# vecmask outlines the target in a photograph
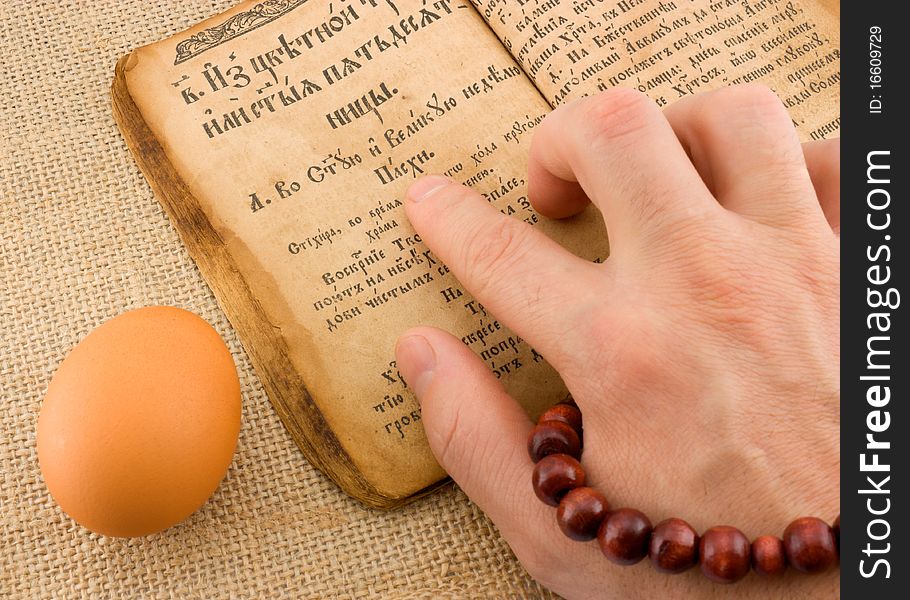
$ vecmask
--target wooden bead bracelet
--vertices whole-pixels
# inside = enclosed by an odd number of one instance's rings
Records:
[[[543,413],[528,438],[528,451],[535,466],[532,479],[534,491],[540,500],[557,508],[556,520],[566,537],[579,541],[597,540],[604,555],[613,562],[622,565],[634,565],[647,556],[656,570],[666,573],[681,573],[698,564],[706,577],[718,583],[734,583],[747,575],[750,569],[763,576],[780,575],[789,566],[803,573],[817,573],[827,570],[839,560],[840,515],[832,527],[816,517],[803,517],[795,520],[784,530],[783,539],[768,535],[757,537],[751,543],[741,531],[732,526],[714,526],[700,535],[686,522],[678,518],[667,519],[654,526],[642,512],[631,508],[610,509],[605,495],[586,485],[586,475],[579,462],[583,445],[582,413],[570,397]]]

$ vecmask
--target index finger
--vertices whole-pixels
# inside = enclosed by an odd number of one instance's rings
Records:
[[[449,268],[466,289],[504,324],[526,340],[554,366],[559,368],[560,357],[564,355],[567,328],[571,328],[572,319],[597,302],[591,286],[580,283],[591,280],[593,272],[599,272],[596,266],[574,255],[527,223],[501,213],[478,193],[441,176],[428,176],[411,185],[406,197],[405,209],[410,221],[425,243]]]

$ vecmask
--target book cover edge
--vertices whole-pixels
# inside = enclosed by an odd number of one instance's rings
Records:
[[[372,484],[356,466],[326,421],[298,373],[280,349],[285,343],[270,327],[261,307],[228,253],[225,242],[212,226],[200,205],[181,178],[142,116],[130,93],[126,79],[127,63],[132,56],[131,52],[118,59],[111,88],[111,99],[114,118],[134,159],[181,238],[190,255],[210,287],[230,289],[231,294],[215,294],[216,300],[237,332],[271,403],[284,426],[308,461],[330,478],[349,495],[371,507],[385,509],[395,508],[428,494],[449,482],[449,478],[443,478],[407,496],[393,497],[384,494]],[[294,374],[297,381],[284,384],[288,391],[283,392],[275,378],[268,374],[266,355],[284,365],[278,371]],[[297,403],[306,411],[303,419],[297,418],[283,397],[294,387],[298,388],[301,396]],[[249,312],[254,324],[246,326],[243,311]],[[320,449],[310,439],[319,439],[324,448]],[[243,301],[227,300],[236,295],[243,296]],[[263,337],[263,342],[254,342],[253,337]]]

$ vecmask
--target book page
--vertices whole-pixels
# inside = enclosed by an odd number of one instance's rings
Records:
[[[470,4],[453,0],[424,1],[360,0],[326,2],[284,0],[241,5],[182,34],[132,53],[126,65],[127,86],[145,121],[227,245],[235,264],[272,326],[286,340],[288,357],[347,454],[382,496],[404,498],[445,477],[426,444],[419,407],[395,368],[394,346],[397,336],[409,327],[426,323],[451,331],[477,353],[532,415],[564,397],[565,386],[544,359],[466,293],[410,227],[401,202],[408,185],[423,174],[442,173],[474,187],[505,213],[535,225],[580,256],[601,261],[608,252],[604,229],[594,208],[562,223],[543,219],[531,209],[526,193],[526,157],[531,137],[549,107]],[[302,389],[299,398],[270,398],[291,408],[306,395]]]
[[[786,105],[804,141],[836,136],[840,126],[839,105],[840,66],[838,4],[837,0],[471,0],[552,106],[614,87],[633,87],[649,95],[660,107],[705,90],[742,83],[761,82],[774,90]]]

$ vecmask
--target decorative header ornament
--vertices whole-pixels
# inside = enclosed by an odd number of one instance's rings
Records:
[[[175,66],[223,43],[269,23],[307,2],[307,0],[266,0],[245,11],[232,16],[221,24],[204,30],[178,43],[176,47],[176,53]]]

